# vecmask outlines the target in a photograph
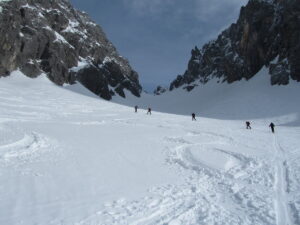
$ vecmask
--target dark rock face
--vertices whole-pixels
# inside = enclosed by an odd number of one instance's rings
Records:
[[[192,90],[196,83],[205,83],[214,78],[218,78],[220,81],[230,83],[243,79],[241,78],[250,79],[265,66],[269,67],[270,79],[272,85],[284,85],[288,84],[290,79],[300,81],[300,4],[299,0],[250,0],[246,7],[242,7],[238,21],[219,35],[217,39],[208,43],[200,51],[196,46],[191,53],[191,58],[188,64],[188,68],[184,74],[177,77],[170,85],[170,90],[183,86],[188,90]]]
[[[167,90],[167,89],[161,86],[158,86],[154,91],[154,93],[153,91],[154,95],[160,95],[166,92]]]
[[[120,56],[111,42],[109,42],[101,28],[89,19],[88,15],[74,9],[71,5],[68,0],[53,0],[49,1],[41,0],[8,0],[0,2],[0,77],[9,75],[12,71],[19,69],[26,75],[30,77],[36,77],[42,73],[46,73],[50,80],[59,85],[70,83],[80,82],[89,89],[101,97],[109,100],[115,93],[125,97],[124,89],[128,90],[134,95],[139,97],[142,89],[138,80],[138,75],[130,66],[127,60]]]

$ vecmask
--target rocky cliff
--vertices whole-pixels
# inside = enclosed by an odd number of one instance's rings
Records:
[[[156,86],[158,87],[154,90],[153,94],[156,95],[160,95],[166,92],[167,90],[167,88],[160,86]]]
[[[270,80],[272,85],[287,85],[291,79],[300,81],[300,4],[299,0],[250,0],[246,6],[241,9],[237,23],[233,24],[219,35],[217,39],[208,43],[202,49],[194,48],[191,53],[191,58],[188,64],[188,68],[184,74],[177,77],[170,85],[170,91],[175,88],[182,87],[190,91],[200,83],[205,83],[212,79],[218,79],[222,82],[232,83],[243,78],[248,79],[252,78],[264,66],[269,67]]]
[[[141,87],[138,80],[138,75],[130,66],[127,60],[120,56],[113,45],[106,37],[102,29],[89,18],[87,14],[76,10],[72,7],[68,0],[0,0],[0,76],[7,76],[14,70],[19,69],[26,75],[30,77],[36,77],[42,73],[46,73],[50,80],[59,85],[62,85],[67,83],[72,84],[78,81],[93,92],[103,98],[109,100],[115,94],[125,97],[124,89],[126,89],[136,96],[140,96],[141,91]]]

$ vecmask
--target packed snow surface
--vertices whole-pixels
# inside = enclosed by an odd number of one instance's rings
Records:
[[[191,225],[196,224],[233,225],[237,224],[254,225],[300,225],[300,169],[299,84],[292,84],[286,87],[271,87],[264,80],[263,76],[259,76],[253,81],[230,85],[222,84],[209,84],[188,94],[180,90],[157,97],[145,95],[140,99],[129,97],[126,101],[116,97],[114,101],[124,105],[101,100],[79,85],[59,87],[51,83],[43,76],[33,80],[26,77],[19,72],[15,72],[12,76],[0,79],[0,224],[11,225],[100,225],[126,224],[147,225]],[[245,130],[245,120],[251,120],[252,130]],[[153,108],[152,115],[146,115],[144,108],[149,106]],[[272,134],[268,125],[274,121],[276,134]],[[193,111],[197,114],[197,121],[192,121],[190,115]],[[136,114],[131,106],[136,104],[141,107]]]

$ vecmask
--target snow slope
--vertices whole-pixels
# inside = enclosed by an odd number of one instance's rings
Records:
[[[0,80],[0,224],[11,225],[21,224],[30,225],[88,225],[137,224],[141,225],[160,224],[218,224],[222,225],[249,224],[261,224],[291,225],[300,224],[300,147],[299,106],[297,100],[300,90],[295,86],[261,89],[259,79],[248,85],[244,84],[228,87],[224,84],[222,92],[208,86],[198,91],[199,105],[192,105],[189,100],[198,95],[192,94],[169,93],[158,98],[145,96],[140,100],[134,98],[122,100],[122,104],[138,104],[145,107],[151,105],[154,111],[150,117],[143,109],[135,114],[133,108],[101,100],[87,91],[80,85],[61,87],[56,86],[43,77],[32,80],[16,72],[11,76]],[[193,111],[204,116],[193,122],[188,114]],[[252,121],[253,130],[246,130],[243,123],[246,118]],[[270,132],[268,125],[271,120],[277,124],[275,135]],[[169,114],[173,112],[184,115]],[[169,112],[160,113],[155,110]]]
[[[119,103],[133,106],[136,104],[144,108],[150,106],[155,110],[163,112],[173,113],[185,115],[189,115],[193,112],[202,116],[210,118],[232,120],[271,119],[280,124],[285,125],[300,126],[300,107],[299,103],[300,90],[298,82],[293,81],[287,86],[271,86],[267,67],[263,69],[249,81],[244,80],[230,84],[226,83],[218,83],[218,80],[211,80],[205,85],[198,83],[199,86],[190,92],[182,89],[177,89],[171,92],[167,92],[159,96],[153,96],[145,94],[141,99],[130,96],[125,100],[119,97],[115,97],[114,101]]]

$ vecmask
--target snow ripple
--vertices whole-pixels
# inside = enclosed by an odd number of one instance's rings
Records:
[[[24,162],[29,161],[35,158],[42,153],[50,150],[53,146],[51,145],[51,141],[46,137],[40,134],[33,132],[29,133],[25,133],[23,137],[18,140],[16,140],[13,142],[5,144],[0,146],[0,160],[6,162],[12,162],[16,160]]]

